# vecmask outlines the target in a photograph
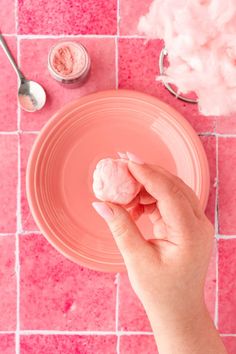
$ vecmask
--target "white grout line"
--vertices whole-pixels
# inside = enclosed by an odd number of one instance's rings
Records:
[[[19,24],[18,19],[18,0],[15,0],[15,26],[16,36],[18,32],[18,22]]]
[[[16,234],[14,232],[12,233],[0,233],[0,237],[12,237]]]
[[[116,283],[116,304],[115,321],[115,327],[117,333],[119,330],[119,301],[120,285],[120,275],[118,272],[116,275],[115,285]]]
[[[117,334],[117,338],[116,353],[119,354],[120,354],[120,336],[121,335]]]
[[[218,329],[219,317],[219,244],[217,239],[216,241],[216,281],[215,298],[215,311],[214,322],[217,329]]]
[[[216,281],[215,300],[215,315],[214,319],[215,325],[218,329],[219,315],[219,247],[218,240],[217,238],[216,245]],[[218,150],[219,146],[218,141],[218,137],[216,137],[216,190],[215,209],[215,230],[218,237],[219,229],[218,209],[218,201],[219,183],[219,179],[218,160],[218,155],[219,157]]]
[[[18,35],[15,33],[0,33],[5,37],[15,37]]]
[[[119,41],[118,37],[115,37],[115,73],[116,89],[120,88],[119,87],[119,50],[118,41]]]
[[[16,325],[15,344],[15,348],[16,354],[20,354],[20,263],[19,238],[19,234],[22,228],[21,221],[21,162],[20,139],[20,113],[21,115],[20,109],[18,104],[17,109],[17,122],[18,144],[18,173],[17,196],[17,222],[16,245],[16,270],[15,268],[16,274],[16,291],[17,289],[16,296]],[[18,35],[16,39],[17,41],[17,63],[20,68],[20,47]],[[18,14],[16,17],[16,26],[18,30]],[[15,0],[17,8],[18,8],[18,0]]]
[[[117,331],[69,331],[49,330],[21,330],[20,333],[22,335],[83,335],[87,336],[92,335],[99,335],[103,336],[108,335],[117,335]],[[141,335],[153,335],[153,332],[132,331],[131,331],[119,331],[118,334],[120,336]]]
[[[117,36],[120,36],[120,0],[117,0]]]
[[[0,331],[0,335],[11,334],[15,334],[15,331]]]
[[[224,133],[208,132],[201,132],[197,134],[200,136],[212,136],[226,138],[236,138],[236,134],[228,134]]]
[[[119,335],[123,336],[128,335],[126,336],[133,335],[153,335],[153,332],[148,331],[144,332],[146,331],[141,332],[143,331],[121,331],[120,330]]]
[[[0,131],[0,135],[16,135],[19,133],[16,131]]]
[[[216,133],[216,136],[224,138],[236,138],[236,134],[228,134],[220,133]]]
[[[236,334],[220,334],[221,337],[236,337]]]
[[[117,349],[117,354],[120,354],[120,346],[119,329],[119,302],[120,284],[120,275],[118,272],[116,275],[115,285],[116,283],[116,305],[115,322],[115,327],[117,335],[117,344],[116,351]]]
[[[116,335],[116,332],[114,331],[69,331],[51,330],[21,330],[20,333],[22,335],[84,335],[86,336],[99,335],[103,336],[108,335]]]
[[[236,239],[236,235],[222,235],[218,234],[217,236],[216,234],[216,237],[218,240],[222,240],[220,239],[225,240],[229,240]]]
[[[26,131],[21,130],[21,132],[20,130],[21,134],[39,134],[40,131],[32,131],[24,130]]]

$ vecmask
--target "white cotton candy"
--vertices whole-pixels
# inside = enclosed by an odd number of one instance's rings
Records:
[[[150,7],[149,13],[145,16],[141,17],[139,24],[139,31],[146,34],[150,38],[162,38],[165,42],[165,47],[168,52],[169,67],[165,71],[166,77],[162,78],[165,82],[174,83],[182,93],[194,92],[198,95],[199,109],[203,115],[228,115],[236,112],[236,0],[154,0]]]

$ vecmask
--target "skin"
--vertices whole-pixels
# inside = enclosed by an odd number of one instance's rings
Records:
[[[144,306],[152,327],[158,348],[159,354],[227,354],[224,346],[206,308],[204,297],[204,284],[213,246],[214,228],[204,213],[194,192],[183,181],[159,167],[146,165],[138,158],[130,154],[129,168],[131,173],[144,187],[140,195],[129,208],[129,213],[125,208],[109,203],[93,203],[94,207],[107,223],[123,257],[132,287]],[[155,240],[146,241],[141,234],[134,221],[143,212],[147,213],[153,225]]]

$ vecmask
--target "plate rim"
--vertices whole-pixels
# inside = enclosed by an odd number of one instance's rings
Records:
[[[193,142],[197,149],[200,164],[202,173],[202,180],[204,180],[205,185],[203,185],[205,198],[203,204],[204,211],[205,210],[209,196],[210,188],[210,174],[208,161],[205,150],[201,141],[195,130],[182,114],[168,104],[153,96],[136,90],[118,89],[112,89],[92,93],[81,97],[66,104],[54,113],[45,124],[37,136],[34,142],[29,155],[26,170],[26,195],[33,218],[40,231],[50,244],[68,259],[82,266],[98,271],[110,272],[112,273],[125,271],[124,263],[115,263],[110,267],[110,263],[100,262],[90,259],[89,264],[86,261],[86,257],[80,255],[75,257],[72,253],[68,253],[61,247],[63,243],[61,241],[60,246],[54,241],[52,236],[48,235],[48,227],[42,222],[37,214],[39,211],[35,194],[34,177],[35,172],[34,168],[37,158],[37,151],[43,141],[55,124],[62,119],[63,113],[69,112],[70,114],[79,106],[93,101],[93,97],[99,98],[101,95],[101,98],[116,96],[120,97],[139,98],[149,103],[152,103],[164,111],[168,111],[169,115],[173,116],[175,120],[179,122]]]

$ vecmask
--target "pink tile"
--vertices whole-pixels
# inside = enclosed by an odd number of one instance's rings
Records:
[[[11,236],[4,236],[0,237],[0,293],[0,311],[1,315],[0,320],[0,331],[14,331],[16,324],[16,286],[15,263],[15,238],[12,234]],[[1,347],[1,339],[0,341],[0,349]]]
[[[234,336],[235,337],[231,336],[233,337],[228,336],[230,337],[222,337],[222,339],[226,347],[228,354],[236,354],[236,337]]]
[[[213,320],[214,320],[215,316],[215,312],[216,292],[216,261],[217,247],[216,242],[215,244],[211,260],[209,265],[205,286],[205,299],[207,307]]]
[[[17,186],[17,135],[0,135],[0,156],[1,160],[0,171],[0,201],[0,232],[5,233],[10,233],[16,231],[16,202],[17,198],[16,194]]]
[[[26,195],[26,170],[28,159],[28,157],[34,141],[35,140],[37,135],[35,134],[23,134],[20,136],[21,152],[21,200],[22,228],[25,232],[29,230],[34,231],[38,229],[31,214],[28,203]]]
[[[117,336],[108,336],[104,335],[98,336],[92,336],[88,335],[84,336],[72,335],[31,335],[27,336],[21,336],[20,341],[21,354],[63,354],[116,354],[116,348]]]
[[[0,77],[0,87],[2,88],[0,91],[0,131],[13,131],[17,129],[17,77],[14,70],[1,47],[0,49],[1,74]],[[5,37],[8,46],[15,58],[16,58],[16,37]],[[2,10],[1,8],[0,15],[0,24],[1,22]],[[4,2],[8,5],[8,1]]]
[[[0,334],[0,353],[3,354],[15,354],[15,338],[14,334]]]
[[[236,186],[235,181],[236,175],[236,171],[234,167],[236,164],[236,138],[219,138],[219,228],[221,234],[236,234]]]
[[[217,133],[226,134],[236,134],[236,114],[235,114],[228,117],[224,117],[224,116],[216,118],[216,129]]]
[[[204,117],[199,113],[196,105],[186,103],[177,99],[168,92],[161,83],[156,81],[155,79],[159,72],[158,69],[158,60],[160,51],[163,45],[163,42],[159,40],[155,40],[147,41],[143,39],[128,39],[123,38],[119,40],[119,88],[135,89],[155,96],[177,109],[192,125],[198,132],[210,132],[214,131],[215,123],[215,118],[211,117]]]
[[[153,336],[151,335],[125,335],[120,337],[120,354],[156,354],[158,353],[156,344]]]
[[[120,293],[119,316],[119,326],[120,330],[127,331],[151,331],[151,329],[149,321],[142,305],[130,285],[128,277],[125,273],[121,274],[120,287]]]
[[[137,29],[139,20],[141,16],[146,14],[148,11],[149,7],[152,2],[152,0],[141,1],[125,0],[120,0],[120,34],[125,35],[131,35],[140,34]]]
[[[47,67],[47,56],[51,46],[58,40],[50,39],[24,40],[21,41],[21,58],[22,67],[27,69],[29,77],[38,81],[43,85],[47,93],[47,102],[45,107],[42,111],[36,112],[32,115],[32,113],[22,112],[21,117],[21,126],[23,130],[39,130],[43,125],[52,115],[54,113],[66,103],[86,94],[97,91],[102,90],[115,88],[115,43],[113,38],[81,38],[80,42],[82,42],[87,48],[90,54],[92,62],[92,68],[90,78],[84,86],[76,89],[69,89],[63,87],[50,76]],[[33,59],[37,56],[37,60]]]
[[[106,331],[115,330],[115,311],[116,289],[114,282],[115,278],[115,274],[100,273],[83,268],[69,261],[57,252],[46,240],[43,236],[34,234],[20,237],[21,287],[21,300],[20,309],[21,329],[75,330],[102,330]]]
[[[209,165],[210,175],[210,191],[208,203],[206,210],[206,213],[209,218],[214,225],[215,221],[215,215],[216,193],[216,138],[213,136],[200,136],[201,140],[205,149]]]
[[[227,334],[236,333],[236,284],[235,280],[236,276],[236,238],[231,240],[220,240],[219,243],[219,325],[220,333]]]
[[[6,0],[1,2],[0,20],[1,26],[1,32],[5,34],[9,34],[16,33],[15,18],[15,0]]]
[[[56,2],[52,0],[42,0],[39,2],[36,0],[29,1],[23,0],[19,0],[19,33],[24,34],[115,34],[117,29],[117,0],[111,0],[95,1],[91,0],[57,0]]]

